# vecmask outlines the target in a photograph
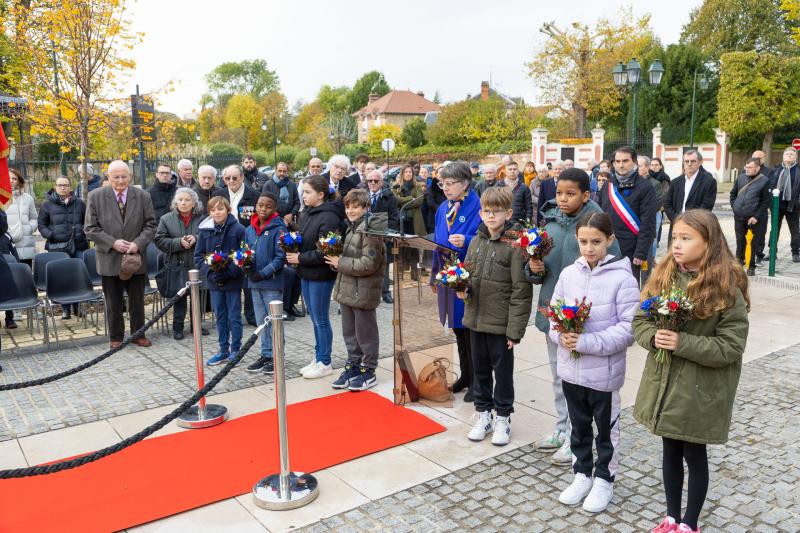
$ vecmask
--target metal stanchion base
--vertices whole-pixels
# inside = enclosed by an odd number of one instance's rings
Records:
[[[206,404],[204,416],[200,417],[199,407],[195,405],[191,407],[180,416],[176,421],[179,427],[191,429],[197,429],[211,427],[220,424],[226,420],[228,416],[227,408],[221,405],[213,404]]]
[[[254,503],[261,508],[269,510],[288,510],[297,508],[307,505],[317,498],[319,492],[317,479],[310,474],[290,472],[289,477],[289,494],[282,498],[280,494],[280,474],[274,474],[260,480],[253,488]]]

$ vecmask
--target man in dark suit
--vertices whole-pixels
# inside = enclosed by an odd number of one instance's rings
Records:
[[[231,212],[245,229],[250,226],[252,217],[255,213],[255,206],[258,200],[259,193],[244,182],[244,170],[238,165],[230,165],[223,170],[223,180],[226,186],[220,189],[214,196],[223,197],[228,201],[231,207]],[[257,326],[256,322],[251,291],[244,287],[244,313],[247,323],[252,326]]]
[[[671,181],[669,189],[664,199],[664,210],[670,221],[669,242],[672,238],[672,227],[676,217],[687,210],[700,208],[712,211],[716,200],[717,190],[717,183],[714,177],[702,167],[702,157],[698,150],[692,149],[686,152],[683,157],[683,165],[684,173]]]
[[[97,270],[102,279],[102,286],[108,313],[109,333],[112,348],[121,344],[124,336],[123,310],[122,305],[125,292],[128,296],[131,334],[144,325],[144,289],[147,282],[146,248],[154,238],[156,223],[152,202],[148,193],[131,185],[131,173],[125,161],[117,160],[109,165],[107,173],[111,186],[98,188],[89,193],[86,210],[85,233],[88,239],[95,243]],[[125,254],[141,254],[141,267],[126,281],[120,278],[122,259]],[[152,343],[143,336],[132,342],[140,346],[147,347]]]
[[[397,198],[391,190],[385,184],[382,171],[374,170],[367,174],[366,183],[370,196],[369,213],[387,213],[388,221],[388,229],[391,231],[399,231],[399,214]],[[393,258],[390,252],[391,245],[387,242],[387,260],[385,263],[384,278],[382,286],[382,298],[385,303],[393,303],[393,297],[390,289],[389,266]]]

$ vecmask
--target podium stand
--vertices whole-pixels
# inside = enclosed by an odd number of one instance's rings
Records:
[[[392,322],[394,338],[394,403],[399,405],[409,401],[414,402],[418,401],[420,396],[417,384],[417,376],[421,366],[419,362],[415,365],[410,352],[452,344],[441,332],[436,297],[430,290],[428,281],[421,281],[421,264],[417,269],[419,274],[416,283],[416,301],[409,301],[413,287],[404,287],[403,265],[399,255],[402,247],[449,254],[457,251],[447,246],[442,246],[427,238],[393,232],[382,232],[372,231],[368,234],[377,237],[390,244],[394,263],[393,268],[394,297]],[[416,319],[425,324],[417,324],[413,331],[405,332],[404,312],[413,312]],[[414,336],[414,342],[407,342],[404,336],[407,332]],[[452,349],[448,360],[452,364]],[[424,361],[432,361],[434,357],[429,357]],[[411,345],[417,350],[408,350]],[[414,304],[414,311],[408,309]]]

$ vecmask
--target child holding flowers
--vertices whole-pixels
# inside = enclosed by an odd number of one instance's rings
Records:
[[[684,291],[693,306],[691,319],[684,324],[680,332],[659,328],[643,309],[634,319],[633,325],[635,340],[649,352],[636,399],[634,418],[663,440],[663,478],[667,507],[666,517],[651,531],[658,533],[699,531],[698,520],[707,493],[709,478],[707,444],[724,444],[727,440],[748,331],[749,294],[746,274],[731,253],[716,217],[709,210],[688,210],[676,218],[672,230],[671,254],[658,264],[642,292],[642,301],[658,295],[667,295],[678,289]],[[688,466],[688,493],[685,513],[681,517],[685,460]],[[653,356],[659,348],[672,353],[660,362]]]
[[[538,450],[556,450],[551,457],[551,462],[558,464],[571,464],[572,456],[570,449],[568,411],[560,379],[557,372],[557,353],[558,343],[549,338],[550,323],[547,310],[551,300],[554,288],[562,270],[572,264],[580,255],[575,229],[577,222],[589,213],[602,213],[601,208],[590,199],[590,179],[585,171],[574,168],[565,170],[561,173],[556,186],[556,198],[545,202],[540,211],[545,231],[553,240],[552,250],[542,259],[533,257],[526,263],[525,270],[532,283],[541,285],[537,307],[535,322],[536,327],[545,334],[549,364],[553,381],[554,402],[557,415],[555,432],[534,443],[534,448]],[[618,244],[613,240],[607,252],[616,256],[620,256]]]
[[[590,213],[581,218],[576,227],[576,236],[581,256],[571,265],[563,269],[553,292],[551,305],[555,308],[558,303],[584,302],[591,309],[579,333],[556,331],[556,320],[551,319],[552,325],[549,335],[552,342],[558,344],[557,374],[561,379],[571,424],[570,443],[573,460],[574,481],[559,495],[559,501],[567,505],[576,505],[583,501],[583,510],[596,513],[603,511],[611,501],[618,462],[620,401],[620,390],[624,384],[627,347],[633,343],[632,322],[639,303],[638,283],[633,276],[630,261],[625,257],[608,254],[609,246],[615,241],[611,218],[606,213]],[[593,420],[597,430],[596,440],[597,460],[593,465],[592,443],[594,437],[592,425]],[[562,306],[563,314],[573,318],[580,311]]]
[[[245,236],[244,228],[231,213],[230,203],[224,197],[212,197],[208,203],[209,216],[200,223],[198,239],[194,255],[195,264],[202,274],[208,281],[211,303],[215,313],[218,336],[219,351],[206,362],[208,366],[218,365],[236,357],[241,346],[242,335],[241,298],[244,272],[228,258],[231,251],[238,249]],[[227,260],[223,262],[208,261],[216,255]],[[216,263],[218,267],[208,263]]]
[[[499,446],[508,444],[511,432],[510,416],[513,411],[514,394],[513,377],[514,356],[513,347],[520,342],[526,330],[532,302],[532,288],[523,271],[525,261],[522,254],[511,246],[503,236],[512,229],[512,193],[508,187],[490,187],[480,197],[480,217],[482,221],[475,236],[470,242],[465,261],[472,268],[462,324],[469,330],[473,375],[472,383],[477,420],[468,435],[469,440],[482,441],[488,432],[493,431],[492,444]]]

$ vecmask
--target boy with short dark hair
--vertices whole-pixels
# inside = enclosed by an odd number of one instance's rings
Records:
[[[514,227],[512,221],[512,193],[508,187],[493,187],[486,190],[480,198],[480,215],[482,222],[468,248],[465,263],[471,267],[469,294],[457,293],[458,298],[466,299],[463,324],[469,330],[473,375],[472,387],[478,419],[467,437],[473,441],[480,441],[493,429],[492,444],[502,446],[509,442],[511,430],[510,416],[513,411],[514,392],[513,383],[513,346],[519,343],[526,331],[532,303],[532,288],[523,271],[524,263],[522,253],[511,246],[514,236],[506,234]],[[496,419],[492,413],[492,408],[496,413]]]
[[[549,338],[550,323],[547,312],[556,283],[563,269],[575,262],[580,255],[575,229],[578,222],[583,216],[592,213],[603,213],[602,209],[590,199],[590,179],[587,173],[580,169],[572,168],[561,172],[556,187],[556,197],[546,202],[542,207],[541,213],[545,229],[553,241],[553,248],[543,260],[531,259],[524,267],[530,281],[541,286],[539,294],[535,324],[537,328],[545,334],[549,362],[553,383],[554,402],[557,414],[555,433],[534,443],[534,448],[540,450],[557,450],[551,458],[551,463],[568,465],[573,461],[570,446],[570,432],[568,412],[561,381],[557,373],[557,353],[558,345]],[[608,249],[609,254],[620,256],[619,246],[615,240]]]
[[[342,373],[332,385],[333,388],[354,391],[366,390],[378,384],[375,373],[378,363],[379,339],[376,310],[380,302],[386,251],[383,241],[378,237],[369,235],[367,231],[387,231],[387,213],[368,213],[371,195],[364,189],[352,189],[343,199],[348,223],[343,242],[343,250],[340,256],[325,256],[325,262],[338,272],[333,292],[333,299],[340,304],[342,332],[348,354],[348,360]]]

